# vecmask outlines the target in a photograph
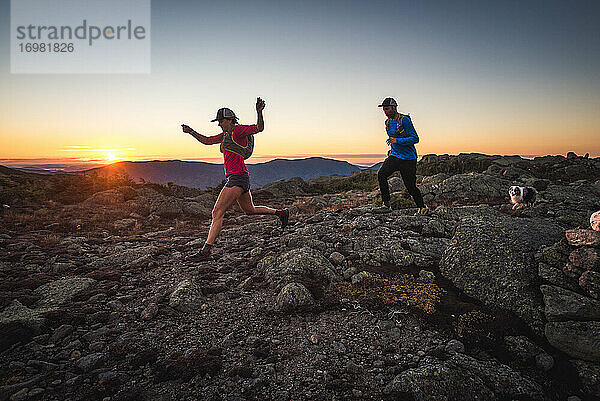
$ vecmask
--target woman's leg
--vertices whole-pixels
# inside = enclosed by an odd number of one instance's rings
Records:
[[[221,230],[225,212],[242,193],[243,189],[237,186],[232,187],[224,187],[221,191],[212,211],[212,220],[206,243],[209,245],[213,245]]]
[[[242,194],[236,199],[241,209],[247,214],[276,215],[280,219],[283,230],[288,225],[290,213],[288,209],[274,209],[269,207],[263,206],[254,206],[251,194],[249,190],[247,192]]]
[[[263,206],[255,206],[252,199],[251,192],[249,191],[242,194],[237,198],[237,202],[240,207],[245,213],[249,215],[254,214],[276,214],[277,210],[269,207]]]

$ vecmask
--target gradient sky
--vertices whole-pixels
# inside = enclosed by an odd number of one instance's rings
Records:
[[[219,160],[218,146],[206,147],[180,131],[183,122],[208,136],[219,132],[216,123],[210,123],[218,107],[227,106],[235,110],[243,123],[255,123],[254,99],[259,95],[267,101],[265,131],[257,135],[254,162],[272,157],[327,156],[358,162],[382,160],[387,150],[382,109],[376,107],[386,95],[396,97],[400,111],[410,113],[421,140],[417,147],[419,154],[474,152],[528,155],[578,153],[600,155],[600,40],[598,33],[599,1],[489,1],[341,2],[304,1],[287,4],[276,2],[218,2],[152,1],[152,73],[147,75],[38,75],[10,74],[10,2],[0,0],[0,93],[0,159],[45,158],[53,159],[76,158],[104,159],[111,155],[123,159],[190,159]]]

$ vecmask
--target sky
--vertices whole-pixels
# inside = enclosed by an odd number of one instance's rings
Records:
[[[256,122],[255,100],[258,95],[266,101],[264,132],[257,134],[252,163],[283,157],[325,156],[360,163],[382,161],[387,151],[384,115],[377,105],[387,96],[395,97],[402,113],[409,113],[420,138],[418,154],[471,152],[531,155],[578,153],[600,157],[600,36],[597,32],[600,3],[593,1],[384,1],[221,2],[152,0],[151,10],[151,72],[147,74],[10,74],[10,0],[0,0],[0,117],[0,164],[8,165],[22,159],[46,162],[89,160],[98,161],[169,159],[221,161],[218,146],[205,146],[180,130],[183,122],[206,136],[220,133],[217,123],[210,122],[219,107],[232,107],[244,125]]]

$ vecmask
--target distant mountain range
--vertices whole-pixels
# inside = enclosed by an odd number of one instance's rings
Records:
[[[102,176],[108,176],[116,173],[125,174],[137,181],[143,180],[150,182],[165,184],[169,182],[179,185],[196,188],[216,187],[224,178],[224,170],[222,164],[173,160],[169,161],[157,161],[133,162],[129,161],[119,162],[106,166],[82,171],[85,175],[95,172]],[[246,165],[250,173],[252,187],[260,187],[271,182],[294,177],[300,177],[304,180],[323,176],[338,175],[347,175],[365,169],[344,161],[318,157],[312,157],[298,160],[276,159],[264,163],[250,164]]]

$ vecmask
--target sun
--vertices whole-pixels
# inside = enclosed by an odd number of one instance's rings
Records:
[[[120,158],[116,153],[112,152],[107,152],[106,154],[105,152],[104,160],[108,161],[109,162],[115,162],[119,160],[120,160]]]

